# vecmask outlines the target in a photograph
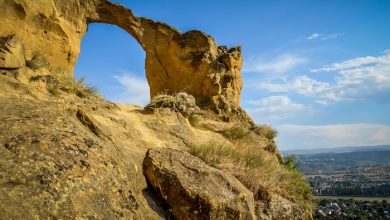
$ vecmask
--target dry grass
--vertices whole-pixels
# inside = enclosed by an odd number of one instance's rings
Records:
[[[291,169],[279,163],[275,156],[259,148],[252,147],[244,144],[238,145],[221,144],[216,142],[211,142],[201,145],[192,147],[190,153],[200,158],[210,165],[226,171],[233,174],[239,180],[249,189],[254,193],[256,199],[261,200],[265,200],[268,194],[277,193],[290,200],[306,207],[310,207],[311,194],[311,190],[302,174],[295,169]]]
[[[34,53],[31,60],[29,60],[26,62],[26,66],[33,70],[36,70],[42,68],[47,67],[49,66],[49,62],[47,60],[42,54],[38,53]]]
[[[64,68],[58,67],[50,66],[46,58],[42,54],[38,53],[34,53],[31,60],[27,61],[26,65],[33,70],[37,70],[43,68],[50,72],[50,74],[44,75],[38,75],[30,77],[30,82],[40,81],[46,82],[48,92],[53,95],[58,96],[61,94],[61,91],[68,93],[72,93],[82,98],[90,96],[99,96],[98,91],[96,86],[85,82],[85,77],[83,76],[78,79],[73,78]]]
[[[48,92],[54,96],[58,96],[60,95],[60,91],[58,87],[54,86],[48,86],[47,89]]]
[[[65,92],[74,94],[81,98],[85,98],[89,96],[99,96],[97,88],[95,85],[85,83],[85,77],[81,77],[81,78],[77,80],[71,77],[66,77],[68,78],[63,79],[59,89]]]
[[[277,135],[277,131],[272,128],[271,126],[263,124],[264,125],[258,125],[254,128],[253,129],[254,132],[259,135],[265,137],[269,140],[273,140]]]
[[[192,114],[194,115],[191,115],[188,119],[191,125],[196,127],[197,126],[198,126],[200,122],[204,120],[202,116],[197,114]]]
[[[231,141],[233,141],[245,138],[248,134],[249,135],[250,130],[247,128],[239,124],[237,124],[225,130],[220,133],[226,138]]]
[[[150,105],[157,107],[166,107],[173,108],[177,105],[179,101],[175,96],[166,94],[167,93],[161,93],[152,98]]]

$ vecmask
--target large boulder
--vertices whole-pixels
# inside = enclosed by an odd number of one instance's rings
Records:
[[[0,37],[0,68],[11,69],[19,68],[24,66],[26,64],[24,50],[23,45],[19,39],[19,38],[14,35],[10,35],[12,36]]]
[[[200,159],[186,152],[166,148],[164,149],[152,149],[148,151],[143,162],[143,172],[149,184],[168,205],[173,216],[178,219],[255,219],[254,210],[254,201],[253,194],[231,175],[223,171],[211,167],[206,164]]]

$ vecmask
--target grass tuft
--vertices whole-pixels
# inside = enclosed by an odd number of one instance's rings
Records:
[[[276,138],[277,136],[277,131],[270,126],[268,125],[262,124],[264,125],[258,125],[253,129],[255,133],[256,133],[261,136],[265,137],[269,140],[272,140]]]
[[[243,126],[239,124],[236,124],[230,128],[222,131],[221,134],[227,139],[232,141],[241,139],[245,137],[249,134],[250,130]]]
[[[202,116],[197,114],[192,114],[194,115],[190,115],[188,119],[190,123],[192,126],[196,126],[203,120],[204,120]]]
[[[193,146],[189,151],[191,154],[200,158],[210,165],[226,171],[232,174],[254,193],[256,199],[261,200],[266,200],[269,194],[276,193],[292,201],[300,204],[307,208],[311,208],[311,190],[304,176],[297,170],[291,166],[291,162],[287,162],[288,165],[280,164],[275,156],[261,149],[245,145],[222,144],[217,142],[209,142],[204,144]]]
[[[90,84],[85,83],[85,78],[83,75],[81,78],[76,81],[79,89],[81,89],[85,92],[89,94],[97,95],[98,94],[98,90],[96,85]]]
[[[34,53],[31,59],[32,60],[30,60],[26,62],[26,66],[33,70],[36,70],[44,67],[48,67],[49,66],[49,62],[47,60],[42,54],[38,53]]]
[[[63,85],[61,89],[62,90],[68,93],[72,93],[76,95],[81,98],[85,98],[89,96],[99,96],[97,88],[95,85],[85,83],[85,77],[81,77],[80,79],[76,80],[72,78],[66,78],[68,79],[64,80]]]

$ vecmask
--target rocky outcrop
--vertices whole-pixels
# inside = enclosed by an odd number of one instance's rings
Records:
[[[88,24],[96,22],[114,24],[127,31],[142,47],[145,51],[146,55],[145,69],[152,97],[164,92],[170,94],[184,91],[194,96],[198,105],[206,107],[211,107],[220,112],[225,111],[229,112],[239,109],[240,95],[242,84],[240,72],[242,64],[242,60],[240,48],[229,49],[223,46],[218,46],[212,37],[200,31],[191,31],[183,33],[168,25],[145,18],[134,16],[130,10],[118,4],[111,3],[106,0],[37,0],[33,1],[25,0],[0,0],[0,37],[15,35],[20,38],[26,50],[26,57],[30,60],[35,53],[43,54],[48,60],[51,65],[63,68],[71,74],[79,54],[81,41],[87,30]]]
[[[151,101],[145,108],[146,112],[153,112],[165,108],[179,112],[185,117],[188,117],[192,115],[200,112],[200,109],[196,104],[195,98],[191,95],[181,92],[183,93],[179,93],[172,95],[167,95],[163,94],[155,96]]]
[[[223,171],[210,167],[198,158],[193,156],[188,153],[166,148],[149,150],[143,162],[143,172],[149,184],[164,200],[168,205],[173,216],[178,219],[255,219],[253,194],[231,175]]]
[[[257,201],[256,208],[256,214],[258,219],[267,220],[275,219],[282,220],[292,220],[290,219],[299,220],[313,220],[311,213],[311,210],[307,210],[303,209],[298,205],[276,194],[270,195],[266,204]]]

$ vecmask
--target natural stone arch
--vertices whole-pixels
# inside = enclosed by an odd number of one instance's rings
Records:
[[[166,93],[170,94],[184,91],[194,96],[198,104],[205,107],[211,107],[219,111],[229,112],[239,110],[240,94],[242,86],[241,72],[242,60],[240,48],[229,49],[223,46],[218,46],[212,37],[200,31],[193,31],[182,33],[166,24],[133,15],[132,11],[120,5],[104,0],[37,0],[33,1],[23,0],[0,0],[0,4],[6,7],[0,7],[0,13],[10,15],[0,22],[1,27],[5,27],[0,30],[0,36],[5,36],[15,34],[21,39],[25,47],[27,59],[38,52],[46,56],[51,65],[61,67],[72,73],[80,50],[81,40],[87,30],[88,24],[92,22],[113,24],[123,29],[133,36],[146,52],[145,70],[150,89],[150,93],[152,97],[160,93]]]

